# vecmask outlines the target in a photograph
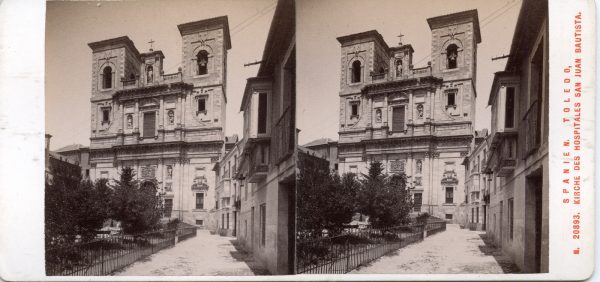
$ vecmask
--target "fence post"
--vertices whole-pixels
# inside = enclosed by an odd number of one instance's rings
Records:
[[[346,251],[346,268],[344,272],[345,273],[349,272],[349,265],[350,255],[349,240],[347,236],[345,245]]]
[[[101,271],[100,275],[104,275],[104,247],[102,243],[101,245]]]

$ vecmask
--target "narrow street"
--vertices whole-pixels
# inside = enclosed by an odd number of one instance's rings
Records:
[[[484,243],[485,233],[461,228],[456,224],[448,224],[446,231],[427,237],[424,241],[407,246],[372,262],[368,265],[360,267],[349,274],[449,274],[453,273],[478,274],[490,273],[495,274],[519,272],[516,267],[507,256],[503,255],[499,250]]]
[[[147,275],[155,275],[159,276],[164,275],[173,276],[196,275],[228,275],[232,276],[253,275],[264,275],[268,273],[260,264],[253,259],[251,254],[244,251],[236,246],[235,238],[231,237],[224,237],[217,235],[211,235],[207,230],[198,230],[197,236],[188,239],[168,249],[163,250],[148,257],[132,264],[122,270],[115,273],[113,275],[125,276],[138,275],[142,276]]]

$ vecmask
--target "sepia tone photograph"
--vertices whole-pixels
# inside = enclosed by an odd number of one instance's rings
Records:
[[[98,276],[111,275],[134,276],[192,275],[229,276],[292,274],[294,270],[295,170],[295,3],[291,0],[198,0],[167,1],[49,1],[46,5],[45,171],[44,208],[45,268],[47,276]]]
[[[411,1],[297,0],[298,76],[298,142],[296,242],[296,274],[472,274],[545,273],[549,271],[549,167],[548,148],[549,124],[548,2],[543,0],[453,1]]]

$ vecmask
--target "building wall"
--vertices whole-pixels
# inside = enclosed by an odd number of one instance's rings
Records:
[[[487,232],[497,244],[501,245],[504,252],[510,256],[523,272],[548,272],[549,203],[548,158],[548,103],[548,40],[547,13],[547,7],[531,7],[535,1],[525,1],[522,7],[534,15],[527,15],[527,20],[516,28],[515,36],[527,26],[528,30],[536,32],[529,33],[528,40],[522,42],[518,48],[519,52],[512,66],[508,65],[506,69],[515,71],[519,78],[520,86],[517,102],[517,119],[520,132],[517,136],[517,156],[514,170],[510,173],[503,177],[495,177],[490,198],[490,227]],[[536,130],[532,128],[527,128],[526,120],[530,118],[527,114],[534,105],[531,98],[536,92],[532,91],[532,79],[529,74],[532,70],[531,61],[538,47],[543,47],[541,95],[537,103],[538,109],[541,113],[537,124],[541,129],[539,147],[527,152],[528,140]],[[507,212],[508,204],[511,199],[514,203],[513,230],[510,229],[511,214]],[[539,265],[536,265],[536,233],[539,238]],[[536,221],[536,198],[539,199],[540,218]],[[499,113],[497,104],[492,104],[492,113]],[[491,134],[497,134],[494,125]],[[541,228],[536,232],[536,224]]]
[[[159,189],[165,193],[164,199],[171,199],[173,208],[170,218],[180,218],[185,222],[203,227],[211,223],[210,212],[215,203],[215,173],[211,170],[220,157],[224,136],[226,97],[225,93],[226,41],[227,18],[193,23],[191,27],[180,29],[182,33],[182,69],[175,74],[162,74],[162,51],[152,51],[141,55],[127,36],[89,44],[93,51],[92,66],[92,80],[90,158],[91,169],[90,176],[92,180],[102,177],[118,180],[120,170],[125,167],[133,167],[138,179],[155,178],[159,181]],[[191,60],[199,50],[209,50],[208,74],[197,75]],[[103,65],[108,64],[114,65],[113,88],[103,90],[101,83]],[[145,113],[155,113],[155,133],[149,136],[144,131]],[[153,61],[153,80],[148,82],[145,71],[140,71]],[[103,122],[102,109],[110,109],[109,122]],[[198,99],[205,99],[205,111],[199,111]],[[203,205],[196,205],[196,196],[203,193]],[[120,82],[132,78],[130,82]]]
[[[474,10],[457,17],[450,15],[437,17],[434,24],[430,24],[432,31],[432,54],[439,54],[430,65],[422,68],[406,67],[404,63],[412,61],[412,47],[403,48],[403,76],[398,76],[393,68],[387,67],[397,59],[389,55],[402,47],[389,48],[376,31],[345,36],[338,39],[342,46],[340,89],[340,127],[338,149],[340,173],[366,173],[370,162],[381,161],[384,165],[386,173],[405,172],[415,182],[412,194],[421,193],[423,202],[421,211],[456,222],[460,203],[464,202],[465,171],[461,164],[469,149],[472,137],[476,95],[475,90],[476,54],[475,21]],[[446,47],[450,44],[459,45],[457,67],[453,69],[447,68],[446,59]],[[359,60],[364,67],[361,82],[353,83],[350,79],[352,62]],[[404,128],[394,128],[394,110],[398,107],[404,107]],[[452,203],[446,203],[446,187],[452,188]],[[369,76],[370,72],[378,73],[381,65],[385,65],[383,77]],[[353,105],[358,105],[358,115],[352,115]],[[449,101],[452,94],[455,98],[453,104]],[[417,162],[421,168],[417,172]]]

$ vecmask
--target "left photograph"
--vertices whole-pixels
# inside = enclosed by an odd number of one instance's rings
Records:
[[[293,0],[270,0],[182,1],[73,2],[47,2],[46,14],[45,89],[46,154],[45,158],[45,266],[47,276],[99,276],[112,275],[135,276],[202,276],[286,275],[294,273],[296,169],[295,80],[295,5]]]

